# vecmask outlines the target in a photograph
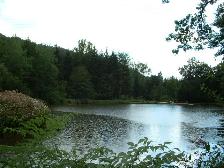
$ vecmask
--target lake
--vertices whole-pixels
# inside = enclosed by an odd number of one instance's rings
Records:
[[[59,147],[60,148],[69,151],[74,147],[82,153],[93,147],[101,146],[105,146],[112,149],[116,152],[125,151],[128,149],[127,142],[137,142],[140,138],[147,137],[155,142],[155,144],[165,142],[163,141],[168,141],[172,142],[171,147],[177,147],[187,152],[195,150],[199,148],[200,144],[196,143],[199,139],[209,142],[212,144],[223,143],[224,131],[224,108],[211,106],[174,105],[172,104],[129,104],[125,105],[91,105],[67,106],[54,107],[53,111],[71,112],[80,113],[68,126],[67,128],[57,135],[57,136],[46,141],[45,144]]]

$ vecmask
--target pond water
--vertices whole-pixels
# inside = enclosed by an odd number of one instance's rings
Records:
[[[127,142],[137,142],[140,138],[147,137],[155,142],[155,144],[167,141],[172,142],[171,147],[177,147],[185,151],[192,151],[196,149],[200,146],[200,141],[206,141],[215,144],[224,142],[224,108],[209,106],[171,105],[172,104],[130,104],[126,105],[92,105],[68,106],[64,106],[54,107],[53,110],[56,111],[80,113],[68,126],[68,127],[55,137],[46,141],[46,145],[53,145],[65,150],[69,151],[73,148],[77,149],[82,153],[93,147],[101,146],[105,146],[112,149],[116,152],[125,151],[128,149]]]

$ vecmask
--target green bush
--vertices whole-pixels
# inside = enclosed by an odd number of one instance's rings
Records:
[[[19,93],[15,91],[3,91],[5,92],[0,92],[0,139],[8,138],[12,138],[15,137],[19,139],[26,136],[33,136],[33,133],[38,131],[38,128],[44,128],[46,124],[46,116],[50,111],[50,110],[44,103],[39,100],[37,100],[21,93]]]
[[[0,167],[7,167],[27,168],[31,167],[56,168],[60,167],[61,168],[71,168],[75,167],[80,168],[148,168],[181,167],[210,168],[214,167],[215,168],[223,167],[224,159],[223,149],[217,146],[211,149],[209,145],[204,149],[200,152],[194,154],[195,156],[186,154],[178,149],[169,149],[170,142],[165,142],[165,143],[156,145],[154,144],[146,138],[140,139],[138,143],[136,144],[129,142],[129,150],[126,152],[115,153],[111,150],[105,147],[101,147],[94,149],[89,150],[89,152],[83,156],[79,156],[75,150],[70,153],[57,149],[50,149],[42,147],[35,147],[27,149],[27,151],[14,156],[15,157],[0,157]]]

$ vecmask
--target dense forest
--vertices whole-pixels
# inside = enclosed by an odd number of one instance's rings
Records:
[[[72,50],[65,49],[57,46],[49,46],[41,44],[37,44],[28,39],[24,40],[17,37],[7,37],[0,34],[0,90],[16,90],[34,97],[42,99],[51,104],[62,103],[66,98],[83,100],[90,99],[108,100],[115,99],[142,99],[156,101],[194,102],[219,102],[223,101],[224,95],[224,61],[214,67],[211,67],[205,63],[197,61],[195,58],[190,59],[185,65],[179,69],[182,79],[177,79],[174,77],[164,78],[161,73],[154,75],[150,75],[150,69],[146,64],[140,63],[134,63],[126,53],[108,52],[99,52],[93,44],[84,40],[80,40],[77,47]]]

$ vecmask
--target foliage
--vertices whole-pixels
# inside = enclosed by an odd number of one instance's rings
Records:
[[[8,88],[8,89],[12,90],[18,87],[19,86],[20,88],[21,81],[15,76],[10,72],[8,70],[4,64],[0,64],[0,77],[1,75],[0,82],[0,90],[1,92],[4,88]]]
[[[146,99],[152,100],[161,101],[163,96],[164,96],[164,93],[163,93],[165,85],[164,84],[162,73],[158,73],[158,75],[153,75],[149,78],[147,78],[146,83],[145,95],[144,95]],[[167,98],[170,99],[171,99],[171,97]],[[167,81],[169,80],[168,78]]]
[[[61,48],[57,46],[48,46],[31,42],[29,39],[23,40],[17,37],[6,37],[0,34],[0,76],[0,90],[15,90],[43,100],[50,104],[60,104],[64,102],[65,98],[73,99],[78,102],[87,102],[91,99],[102,100],[128,100],[135,99],[151,101],[165,101],[170,102],[174,101],[189,102],[222,102],[224,95],[222,91],[223,81],[223,75],[222,71],[223,63],[221,63],[216,67],[211,67],[206,64],[195,59],[190,60],[187,65],[180,68],[180,72],[183,78],[179,80],[174,78],[164,78],[161,72],[156,75],[150,75],[150,68],[145,64],[132,62],[128,54],[104,51],[99,52],[93,44],[85,40],[80,40],[74,50],[69,50]],[[186,96],[189,94],[193,96]]]
[[[196,78],[199,79],[206,80],[206,78],[210,78],[213,74],[212,68],[205,63],[197,61],[195,57],[194,57],[189,60],[188,59],[187,65],[185,65],[179,69],[180,73],[183,77],[185,79],[192,79]]]
[[[223,102],[224,100],[224,62],[219,63],[215,68],[214,66],[214,75],[212,79],[213,82],[209,88],[209,91],[212,92],[213,96],[214,94],[215,96],[218,100],[219,101]]]
[[[0,136],[4,138],[4,137],[9,135],[23,137],[28,136],[32,136],[35,134],[34,133],[38,132],[38,128],[45,128],[46,126],[46,116],[50,111],[48,107],[42,102],[39,100],[34,99],[21,93],[19,93],[15,91],[3,91],[5,92],[0,92]]]
[[[106,168],[131,167],[135,168],[154,167],[181,167],[179,166],[188,167],[218,167],[223,165],[224,157],[223,153],[223,149],[217,146],[210,148],[209,143],[202,152],[192,155],[188,155],[176,148],[171,150],[168,146],[171,142],[166,142],[162,144],[155,145],[145,137],[145,138],[139,140],[137,144],[130,142],[128,144],[130,149],[126,152],[115,153],[111,150],[104,147],[101,147],[94,149],[89,150],[89,152],[82,156],[77,155],[75,150],[70,153],[57,149],[49,149],[42,147],[34,147],[29,149],[25,152],[20,153],[15,156],[7,157],[0,157],[0,166],[5,167],[24,167],[22,168],[31,167],[74,167],[87,168],[91,167],[96,168],[108,167]],[[192,157],[196,156],[196,158]]]
[[[224,24],[224,5],[222,1],[214,0],[200,0],[200,3],[197,5],[196,9],[196,13],[192,14],[189,14],[184,18],[178,21],[175,21],[175,33],[171,33],[167,38],[168,41],[173,40],[179,43],[179,44],[176,49],[173,50],[174,53],[178,53],[180,49],[186,51],[190,49],[201,50],[207,48],[218,48],[218,50],[216,54],[216,56],[223,55],[224,53],[224,30],[223,32]],[[211,5],[215,6],[214,4],[218,5],[217,6],[214,18],[212,22],[209,22],[209,17],[207,16],[211,14],[207,12],[207,10]]]
[[[5,92],[0,92],[0,105],[1,109],[0,114],[1,118],[4,117],[4,118],[11,117],[18,119],[18,121],[24,121],[39,116],[43,116],[50,111],[48,107],[42,102],[41,101],[30,97],[18,92],[14,91],[3,91]]]
[[[69,88],[70,88],[69,92],[71,96],[71,97],[81,99],[94,98],[95,91],[94,91],[89,72],[88,71],[84,66],[80,66],[76,67],[72,70],[69,81]]]
[[[208,88],[211,88],[212,84],[214,80],[212,79],[214,75],[213,69],[205,63],[197,61],[195,58],[193,58],[189,60],[187,65],[185,65],[179,69],[180,73],[183,77],[182,81],[180,83],[180,89],[178,94],[178,98],[179,100],[183,100],[191,102],[211,102],[215,100],[215,95],[208,92]]]
[[[162,97],[163,95],[162,99],[165,101],[167,101],[176,102],[178,99],[178,94],[180,91],[180,81],[172,76],[173,77],[167,78],[169,79],[164,79],[163,84],[163,92]]]
[[[178,44],[177,48],[172,52],[178,54],[180,50],[186,51],[191,49],[198,50],[202,50],[208,48],[217,49],[215,56],[224,56],[224,5],[223,1],[213,0],[200,0],[196,8],[196,13],[186,15],[186,17],[175,22],[175,32],[170,34],[167,38],[168,41],[172,40],[177,42]],[[213,100],[217,102],[223,102],[223,95],[222,90],[223,82],[223,76],[220,68],[223,66],[223,61],[213,69],[204,63],[196,62],[196,60],[191,60],[191,64],[189,61],[189,65],[181,68],[180,71],[181,75],[184,77],[184,81],[181,81],[181,85],[179,95],[184,94],[185,90],[188,88],[184,86],[187,82],[188,87],[196,89],[195,90],[201,89],[205,94],[201,92],[194,92],[199,95],[197,99],[201,99],[201,101],[210,101]],[[192,94],[193,89],[187,90],[188,94]],[[217,10],[212,13],[207,9],[213,9],[212,8]],[[192,101],[191,95],[187,97]],[[187,98],[181,96],[182,100]],[[196,84],[198,88],[194,87],[194,84]],[[167,3],[170,1],[163,1]],[[213,17],[209,16],[213,14]]]
[[[195,161],[193,158],[192,160],[192,155],[190,155],[189,154],[188,159],[191,160],[191,164],[195,166],[196,167],[220,168],[224,166],[224,148],[221,146],[217,146],[219,145],[212,146],[208,143],[207,143],[204,148],[203,151],[199,152],[200,151],[195,152],[194,155],[196,157]]]
[[[141,73],[143,75],[149,75],[151,71],[150,67],[149,69],[147,65],[142,63],[137,63],[139,64],[135,64],[135,69],[137,69],[137,71]]]

